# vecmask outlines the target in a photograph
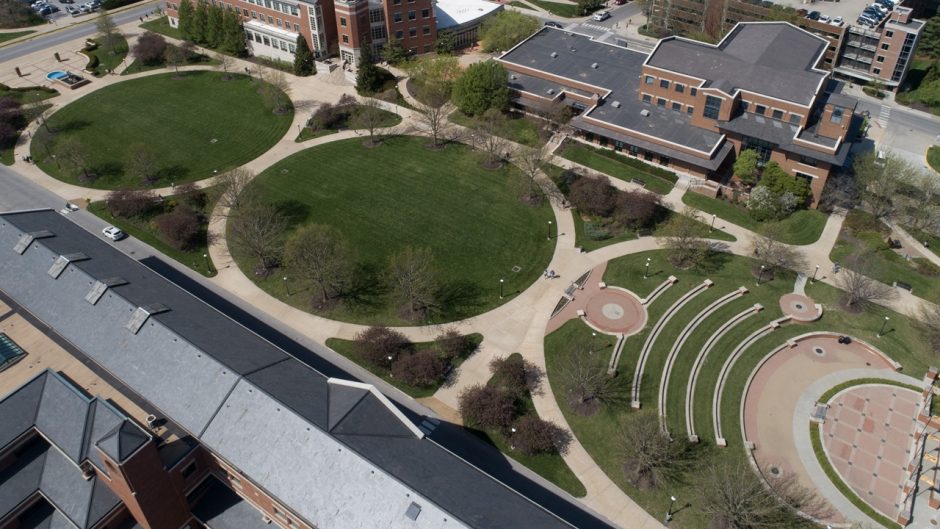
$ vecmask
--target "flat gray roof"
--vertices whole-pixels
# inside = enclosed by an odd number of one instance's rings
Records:
[[[790,24],[782,22],[762,23],[739,23],[717,46],[677,37],[663,39],[649,57],[647,65],[702,79],[705,87],[713,87],[731,95],[738,90],[745,90],[804,105],[810,105],[821,82],[828,74],[813,67],[828,45],[827,41]]]
[[[777,145],[781,150],[804,156],[829,163],[840,167],[844,165],[852,143],[848,140],[843,142],[834,153],[827,153],[819,151],[794,143],[793,138],[797,131],[796,127],[780,121],[750,113],[743,113],[728,121],[718,123],[719,128],[741,135],[759,138]],[[831,147],[835,145],[835,140],[821,137],[815,137],[810,135],[801,139],[825,146]],[[852,138],[856,132],[854,122],[848,133],[848,138]],[[845,119],[853,119],[851,115],[847,115]]]

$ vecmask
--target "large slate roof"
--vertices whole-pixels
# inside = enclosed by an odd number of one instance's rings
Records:
[[[181,288],[55,212],[42,210],[0,215],[0,288],[162,413],[200,439],[202,443],[315,526],[372,528],[459,527],[498,529],[511,527],[574,528],[548,509],[576,519],[578,528],[610,527],[560,498],[543,494],[539,505],[427,438],[386,399],[374,390],[356,391],[355,384],[329,379]],[[56,280],[46,272],[59,255],[79,252],[89,259],[69,263]],[[153,311],[135,334],[128,326],[139,307],[161,304],[167,311]],[[85,299],[98,283],[117,277],[127,282],[109,288],[94,304]],[[26,233],[49,231],[54,236],[35,239],[21,255],[13,249]],[[413,522],[405,513],[419,504],[420,515]]]
[[[647,65],[698,78],[704,81],[703,87],[714,87],[730,95],[739,90],[745,90],[808,106],[812,101],[821,83],[827,76],[826,72],[815,69],[815,65],[828,45],[827,41],[788,23],[782,22],[750,22],[738,24],[717,46],[678,37],[662,39],[647,60]]]

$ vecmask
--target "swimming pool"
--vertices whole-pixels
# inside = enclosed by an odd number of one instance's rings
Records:
[[[52,71],[45,76],[49,80],[57,80],[62,79],[68,77],[69,73],[62,71]]]

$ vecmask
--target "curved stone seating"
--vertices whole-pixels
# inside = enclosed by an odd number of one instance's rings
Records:
[[[674,276],[669,276],[666,281],[657,286],[647,297],[640,300],[642,305],[646,305],[650,304],[661,294],[668,288],[674,284],[679,280]]]
[[[748,292],[747,288],[742,286],[718,299],[700,312],[687,324],[675,341],[667,357],[662,374],[659,388],[658,407],[660,418],[661,428],[666,432],[666,407],[668,388],[672,368],[679,352],[687,340],[699,325],[720,308],[729,303],[741,297]]]
[[[692,289],[681,297],[669,307],[662,317],[656,323],[643,345],[634,376],[632,386],[632,397],[631,406],[634,408],[640,408],[640,383],[645,366],[647,360],[653,344],[664,327],[681,308],[695,297],[713,284],[711,280],[707,279],[700,284]]]
[[[789,320],[789,316],[785,316],[771,322],[766,326],[759,329],[743,340],[732,352],[726,360],[721,369],[713,397],[712,408],[713,424],[716,442],[718,446],[723,447],[727,445],[726,439],[722,436],[720,414],[720,403],[727,377],[736,361],[752,343],[763,337],[779,327],[783,323]]]
[[[719,339],[737,325],[741,323],[749,317],[758,313],[763,308],[759,303],[732,317],[713,333],[703,345],[703,347],[694,361],[692,369],[687,385],[685,406],[686,414],[686,422],[688,438],[692,442],[698,442],[698,437],[695,432],[693,408],[695,389],[697,385],[698,375],[705,360],[712,349]]]

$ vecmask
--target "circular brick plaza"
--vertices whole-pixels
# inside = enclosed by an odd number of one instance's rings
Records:
[[[636,333],[646,325],[647,315],[645,308],[634,293],[618,288],[606,288],[592,292],[584,308],[587,320],[591,326],[605,333],[630,335]]]

